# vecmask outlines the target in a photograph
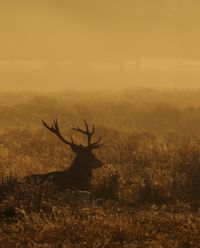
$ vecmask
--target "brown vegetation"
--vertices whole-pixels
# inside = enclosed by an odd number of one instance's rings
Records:
[[[200,92],[187,91],[177,92],[137,90],[137,94],[133,92],[124,92],[100,95],[100,94],[71,92],[34,95],[15,95],[7,100],[8,93],[3,93],[0,102],[0,119],[1,123],[0,144],[1,188],[6,194],[1,193],[0,216],[0,243],[12,242],[22,247],[77,247],[199,247],[200,239],[200,220],[199,216],[200,200]],[[66,170],[72,162],[73,156],[68,145],[67,148],[41,126],[40,119],[50,120],[56,116],[61,119],[63,132],[68,137],[73,135],[73,131],[67,129],[74,124],[81,122],[83,117],[97,124],[98,132],[104,139],[104,145],[101,149],[97,149],[95,153],[103,162],[102,166],[93,172],[91,192],[67,189],[61,193],[52,182],[37,183],[20,181],[23,177],[36,173],[46,173],[56,170]],[[81,137],[76,137],[76,144],[84,142]]]

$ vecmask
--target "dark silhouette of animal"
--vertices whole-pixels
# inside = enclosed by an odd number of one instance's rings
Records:
[[[72,137],[70,141],[66,140],[62,135],[59,129],[58,121],[56,119],[51,127],[42,120],[43,125],[51,132],[55,134],[64,144],[71,147],[72,151],[76,154],[76,156],[70,168],[66,170],[62,171],[56,171],[44,174],[34,174],[29,176],[25,178],[25,181],[29,181],[50,182],[56,185],[59,190],[70,189],[89,190],[91,186],[92,170],[102,166],[102,162],[93,154],[93,150],[99,148],[104,144],[100,142],[102,138],[100,138],[96,142],[92,142],[92,137],[95,132],[95,128],[93,124],[92,130],[90,130],[86,121],[84,121],[86,129],[84,130],[77,127],[72,129],[83,134],[87,137],[87,146],[79,145],[75,144]]]

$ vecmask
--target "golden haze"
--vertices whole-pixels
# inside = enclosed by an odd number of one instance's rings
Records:
[[[38,1],[8,0],[0,2],[0,26],[1,30],[0,51],[0,89],[58,89],[79,87],[83,88],[88,87],[112,86],[122,87],[136,85],[171,87],[177,87],[198,86],[200,77],[199,73],[200,65],[200,40],[199,27],[200,19],[199,12],[200,2],[196,0],[154,0],[150,1],[144,0],[117,0],[101,1],[87,0],[83,1],[79,0]]]

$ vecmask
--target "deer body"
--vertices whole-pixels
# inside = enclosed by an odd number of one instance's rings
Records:
[[[85,120],[86,131],[79,128],[73,128],[73,130],[80,132],[84,134],[88,137],[88,146],[79,145],[75,144],[71,137],[71,142],[64,139],[59,130],[58,123],[56,119],[53,126],[49,127],[46,123],[42,121],[44,126],[50,131],[57,135],[63,142],[71,147],[72,151],[76,153],[76,156],[71,166],[68,170],[60,171],[56,171],[44,174],[34,174],[23,179],[26,181],[49,182],[54,184],[59,190],[70,189],[89,190],[91,186],[92,170],[97,168],[101,166],[102,162],[93,154],[92,150],[98,148],[102,146],[100,143],[101,138],[97,141],[91,144],[91,138],[95,131],[93,124],[93,130],[90,132],[87,124]]]

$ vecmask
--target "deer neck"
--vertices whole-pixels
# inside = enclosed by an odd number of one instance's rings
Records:
[[[79,159],[75,158],[71,166],[66,172],[71,178],[79,184],[80,183],[82,188],[89,188],[91,184],[92,175],[92,171],[91,166],[90,167],[87,161],[80,161]]]
[[[73,174],[81,175],[89,177],[87,176],[90,176],[91,178],[92,174],[92,168],[91,170],[90,166],[87,166],[87,162],[84,162],[80,163],[75,159],[68,171]]]

